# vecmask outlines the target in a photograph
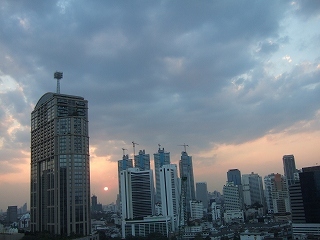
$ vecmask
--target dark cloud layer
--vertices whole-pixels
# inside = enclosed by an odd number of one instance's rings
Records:
[[[299,121],[313,119],[319,108],[319,55],[315,56],[310,64],[299,62],[292,68],[284,67],[279,76],[267,70],[270,58],[279,55],[277,64],[284,62],[281,58],[292,53],[281,51],[295,40],[295,36],[288,36],[281,23],[287,18],[319,14],[318,1],[297,1],[297,7],[282,1],[210,1],[200,2],[190,1],[124,2],[102,1],[31,1],[3,1],[0,17],[0,77],[11,76],[20,86],[20,90],[0,92],[1,107],[0,112],[1,122],[7,123],[8,114],[13,116],[24,129],[8,134],[7,129],[11,123],[0,125],[4,146],[19,146],[26,151],[29,145],[28,132],[31,109],[44,93],[56,90],[52,74],[57,70],[65,72],[60,86],[63,93],[80,95],[89,100],[91,144],[97,147],[96,155],[121,154],[121,145],[116,149],[107,149],[107,141],[112,140],[127,147],[135,140],[149,152],[155,151],[159,142],[170,151],[178,151],[177,145],[187,143],[196,151],[207,148],[213,143],[240,143],[258,138],[271,131],[279,132]],[[7,161],[9,155],[1,147],[1,161]],[[315,29],[314,40],[319,36],[319,30]]]

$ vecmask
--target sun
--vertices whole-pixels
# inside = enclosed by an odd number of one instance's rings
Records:
[[[104,191],[108,191],[108,187],[104,187]]]

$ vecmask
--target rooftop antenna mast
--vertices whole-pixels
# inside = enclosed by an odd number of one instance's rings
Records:
[[[189,145],[187,145],[184,143],[183,145],[179,145],[179,146],[183,146],[184,148],[184,152],[186,152],[186,147],[189,147]]]
[[[125,150],[128,150],[124,148],[122,148],[123,154],[124,157],[125,155]]]
[[[161,148],[161,144],[158,144],[159,150]]]
[[[54,74],[54,78],[57,79],[57,86],[56,93],[60,94],[60,79],[64,78],[63,77],[63,72],[58,72],[57,70]]]
[[[132,141],[134,154],[135,157],[135,146],[138,145],[139,145],[139,144],[133,141]]]

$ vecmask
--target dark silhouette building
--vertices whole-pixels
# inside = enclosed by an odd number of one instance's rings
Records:
[[[8,206],[7,213],[7,217],[6,219],[8,223],[18,222],[17,221],[18,217],[17,216],[17,206]]]
[[[320,166],[316,166],[310,167],[303,168],[301,173],[299,175],[300,181],[296,182],[289,187],[290,199],[292,214],[292,221],[293,237],[296,238],[303,236],[309,236],[316,237],[320,238]]]

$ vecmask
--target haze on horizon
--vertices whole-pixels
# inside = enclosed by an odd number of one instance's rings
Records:
[[[159,144],[171,153],[171,163],[178,163],[184,143],[188,144],[187,153],[193,157],[195,182],[207,181],[209,191],[222,189],[228,169],[237,168],[244,174],[254,172],[264,176],[272,172],[283,174],[282,155],[294,154],[298,168],[320,164],[320,44],[320,0],[301,1],[198,1],[108,1],[58,0],[47,2],[40,1],[2,0],[0,7],[0,192],[0,209],[5,211],[9,205],[21,206],[27,201],[29,208],[30,158],[30,115],[40,97],[47,92],[54,92],[57,86],[52,74],[56,71],[63,71],[64,77],[61,81],[61,93],[83,96],[89,103],[89,116],[91,171],[91,193],[97,195],[100,202],[104,204],[115,201],[118,190],[117,171],[117,160],[122,159],[122,147],[132,156],[132,141],[139,143],[137,150],[144,149],[152,158]]]

